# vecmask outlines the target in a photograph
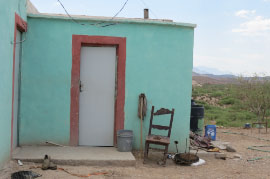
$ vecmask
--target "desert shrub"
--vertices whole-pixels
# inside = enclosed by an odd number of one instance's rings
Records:
[[[235,99],[231,97],[224,97],[226,98],[222,98],[219,102],[220,105],[233,105],[235,103]]]
[[[212,97],[220,97],[224,95],[224,92],[220,91],[216,91],[212,93],[209,95]]]

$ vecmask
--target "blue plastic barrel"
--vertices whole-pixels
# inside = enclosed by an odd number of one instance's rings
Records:
[[[205,128],[205,135],[206,137],[210,137],[211,139],[211,140],[215,141],[216,139],[216,125],[206,125]]]

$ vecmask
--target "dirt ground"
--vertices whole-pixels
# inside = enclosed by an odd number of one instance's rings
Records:
[[[270,132],[266,135],[265,130],[261,130],[261,134],[258,133],[258,129],[251,130],[236,128],[229,128],[223,129],[217,128],[217,139],[226,142],[228,142],[238,151],[234,153],[225,152],[228,158],[226,160],[216,159],[212,157],[202,158],[207,161],[204,165],[198,166],[183,166],[175,165],[169,158],[166,167],[158,166],[156,163],[157,158],[150,154],[150,159],[147,164],[143,164],[141,159],[137,159],[136,167],[108,167],[70,166],[57,166],[65,169],[70,172],[83,175],[87,175],[88,173],[101,172],[107,172],[107,175],[93,176],[87,177],[96,179],[101,178],[113,178],[117,179],[128,178],[153,178],[157,179],[162,178],[163,179],[179,178],[183,179],[188,178],[212,179],[231,178],[244,179],[250,178],[263,179],[270,178],[270,158],[266,158],[248,163],[247,159],[264,156],[270,156],[270,153],[248,150],[247,147],[257,145],[270,145],[270,142],[258,140],[258,139],[241,135],[221,133],[229,131],[248,134],[248,135],[262,138],[270,140]],[[0,172],[0,179],[10,178],[11,173],[20,170],[28,170],[32,166],[38,166],[41,164],[26,163],[22,166],[18,166],[16,162],[10,161]],[[43,175],[39,178],[52,179],[66,179],[79,178],[58,170],[54,171],[51,170],[47,171],[43,171],[38,168],[31,170]],[[233,159],[234,154],[240,154],[243,159]],[[262,148],[265,150],[270,150],[270,146],[269,148]]]

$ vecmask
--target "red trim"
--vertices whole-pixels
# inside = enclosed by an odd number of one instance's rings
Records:
[[[15,62],[16,44],[16,40],[17,30],[21,31],[22,32],[26,32],[27,30],[27,24],[16,12],[15,14],[15,23],[14,34],[13,51],[13,64],[12,81],[12,106],[11,123],[11,144],[10,155],[12,155],[13,147],[13,130],[14,114],[14,88],[15,70]]]
[[[117,46],[117,54],[118,58],[117,65],[117,86],[116,90],[117,95],[115,103],[115,111],[114,134],[114,144],[116,144],[116,131],[124,128],[124,115],[125,93],[125,77],[126,55],[126,38],[118,37],[95,36],[79,35],[72,35],[72,61],[71,84],[71,95],[70,118],[70,145],[74,146],[78,146],[79,134],[79,91],[80,69],[80,58],[81,46]]]

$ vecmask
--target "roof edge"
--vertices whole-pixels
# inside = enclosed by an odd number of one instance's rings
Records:
[[[122,18],[115,18],[114,20],[113,18],[113,22],[124,23],[133,23],[144,24],[163,25],[176,26],[183,27],[196,28],[197,26],[196,24],[186,23],[174,22],[163,20],[165,21],[160,20],[150,19],[145,20],[143,19]],[[41,13],[37,14],[28,13],[27,16],[31,18],[39,18],[52,19],[71,20],[72,22],[72,19],[66,15],[62,14],[45,14]],[[71,17],[75,20],[82,21],[95,21],[112,22],[112,20],[108,17],[89,16],[81,16],[75,15]]]

